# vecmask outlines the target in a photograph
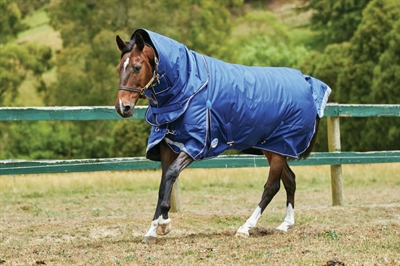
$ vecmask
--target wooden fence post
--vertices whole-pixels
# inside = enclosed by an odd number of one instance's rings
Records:
[[[172,212],[176,212],[181,211],[180,191],[179,182],[179,178],[177,178],[174,184],[171,192],[171,196],[170,201],[171,207],[170,211]]]
[[[331,173],[331,177],[332,199],[332,205],[335,206],[337,205],[342,206],[344,203],[343,189],[342,180],[342,165],[330,165]],[[340,129],[339,116],[335,117],[327,117],[328,144],[329,152],[341,152],[340,133]]]

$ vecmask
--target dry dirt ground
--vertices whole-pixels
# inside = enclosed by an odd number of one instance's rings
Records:
[[[182,211],[170,214],[173,224],[173,230],[154,245],[142,244],[142,238],[150,224],[157,195],[158,171],[135,172],[96,173],[11,177],[0,176],[1,185],[0,194],[0,265],[35,265],[39,264],[54,265],[400,265],[400,192],[399,163],[367,166],[344,166],[345,207],[332,207],[328,166],[314,167],[296,167],[298,189],[296,195],[296,225],[287,233],[277,233],[273,230],[284,218],[285,193],[283,187],[265,212],[248,239],[234,237],[236,229],[246,220],[258,203],[267,169],[239,169],[217,170],[187,169],[180,177]]]

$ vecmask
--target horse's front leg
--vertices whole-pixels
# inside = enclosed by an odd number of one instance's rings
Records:
[[[164,198],[165,189],[166,183],[166,175],[167,171],[171,165],[176,159],[178,156],[178,154],[174,153],[163,140],[160,144],[160,152],[162,168],[162,174],[160,183],[159,188],[158,199],[155,212],[149,229],[144,237],[143,242],[148,243],[157,243],[157,235],[158,221],[161,214],[161,203]]]
[[[267,158],[270,166],[269,173],[267,181],[264,186],[264,189],[261,200],[251,216],[236,232],[236,236],[244,237],[248,237],[250,229],[256,226],[258,220],[265,209],[272,199],[280,189],[280,183],[281,177],[284,167],[286,163],[286,157],[281,155],[265,151],[262,151]]]
[[[160,146],[160,151],[162,167],[162,176],[159,188],[158,200],[154,216],[150,228],[144,237],[143,242],[150,243],[157,243],[157,235],[164,235],[170,232],[172,227],[171,224],[171,219],[167,216],[170,209],[170,200],[172,188],[181,171],[189,165],[193,160],[190,156],[183,152],[176,154],[171,150],[167,144],[163,141]]]
[[[158,219],[158,223],[157,234],[160,235],[164,235],[169,233],[171,229],[171,220],[168,216],[168,213],[171,207],[170,201],[171,197],[172,188],[181,171],[193,162],[193,159],[187,154],[181,151],[174,162],[170,165],[165,174],[165,184],[163,197],[160,205],[160,209],[161,213]]]

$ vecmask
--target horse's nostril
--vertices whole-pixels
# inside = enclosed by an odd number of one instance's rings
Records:
[[[123,107],[123,111],[122,109],[123,113],[125,113],[125,114],[129,112],[131,108],[130,105],[124,105]]]

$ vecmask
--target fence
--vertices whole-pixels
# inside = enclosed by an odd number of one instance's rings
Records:
[[[342,173],[341,164],[355,164],[378,163],[400,162],[400,150],[392,151],[348,152],[341,152],[340,141],[340,125],[339,118],[344,117],[368,117],[372,116],[393,117],[400,117],[400,105],[360,105],[338,104],[328,104],[325,110],[325,115],[327,119],[329,152],[322,152],[312,153],[308,159],[299,161],[292,161],[289,165],[331,165],[332,205],[343,205]],[[113,158],[70,160],[36,160],[32,161],[22,160],[6,160],[0,161],[0,175],[46,173],[84,172],[97,171],[159,169],[161,163],[150,161],[142,157],[132,157],[130,158]],[[56,120],[84,121],[93,120],[122,120],[116,113],[114,107],[101,107],[6,107],[0,108],[0,121],[23,121]],[[269,166],[264,156],[244,155],[225,155],[209,160],[194,162],[189,168],[220,168],[243,167],[256,167]],[[143,119],[146,107],[137,107],[134,116],[130,119]],[[175,203],[171,204],[179,210],[179,195],[174,194]],[[179,193],[179,190],[174,190],[174,193]]]

